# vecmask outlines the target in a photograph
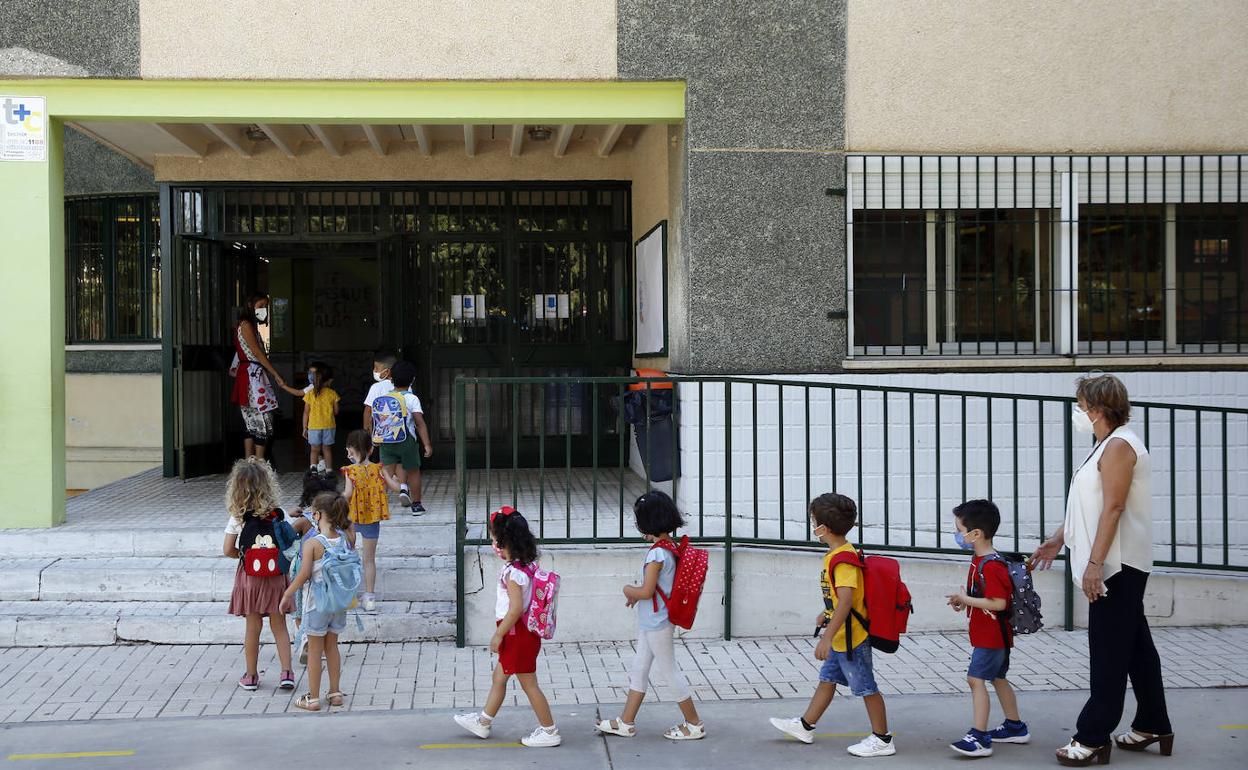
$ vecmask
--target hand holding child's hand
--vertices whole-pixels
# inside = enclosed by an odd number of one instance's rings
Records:
[[[832,640],[831,635],[825,633],[817,644],[815,650],[814,655],[817,660],[822,661],[827,660],[831,651]]]

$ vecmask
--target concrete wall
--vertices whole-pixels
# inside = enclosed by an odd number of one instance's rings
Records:
[[[429,0],[417,3],[400,0],[276,0],[260,3],[232,0],[196,4],[173,0],[141,0],[141,69],[143,78],[310,79],[598,79],[615,77],[615,0],[531,0],[521,3],[510,0]]]
[[[0,18],[0,76],[135,77],[139,75],[139,0],[114,0],[104,3],[93,0],[5,0]]]
[[[822,605],[818,582],[822,561],[819,552],[736,548],[733,553],[732,633],[737,637],[800,636],[810,634]],[[625,608],[621,586],[638,581],[644,550],[643,546],[602,548],[549,548],[544,551],[542,566],[560,573],[562,579],[558,610],[557,642],[625,640],[636,637],[636,613]],[[1234,601],[1248,586],[1248,578],[1189,572],[1155,572],[1151,579],[1145,607],[1151,624],[1165,626],[1248,624],[1248,604]],[[909,631],[953,631],[966,629],[966,617],[948,610],[944,598],[964,585],[968,560],[930,557],[902,557],[902,577],[911,591],[916,610],[909,623]],[[481,548],[466,564],[466,599],[467,643],[478,645],[487,643],[494,630],[494,607],[500,562],[489,548]],[[691,638],[715,638],[723,635],[724,559],[722,549],[712,549],[708,575],[694,630],[681,633]],[[1057,630],[1064,622],[1064,574],[1060,568],[1037,576],[1046,626]],[[1077,625],[1085,626],[1087,604],[1076,590],[1075,617]]]
[[[843,140],[844,3],[785,0],[764,4],[736,0],[711,3],[695,0],[660,3],[643,0],[619,0],[619,77],[626,80],[681,79],[687,82],[685,153],[677,267],[673,274],[670,367],[678,372],[807,371],[831,368],[844,350],[844,323],[828,320],[827,311],[843,307],[843,238],[837,201],[824,195],[825,188],[839,186]]]
[[[1248,26],[1248,5],[1240,0],[1205,0],[1196,4],[1153,0],[1066,0],[994,2],[987,0],[849,0],[846,93],[846,148],[852,151],[979,152],[1137,152],[1243,150],[1248,143],[1243,107],[1248,100],[1248,51],[1243,44],[1243,32]]]
[[[69,489],[89,489],[158,466],[162,458],[161,379],[159,373],[120,374],[98,373],[68,373],[66,377],[66,484]]]

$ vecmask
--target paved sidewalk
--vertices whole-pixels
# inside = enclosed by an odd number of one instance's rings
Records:
[[[295,712],[292,702],[305,685],[302,676],[293,694],[276,690],[278,667],[271,644],[261,649],[262,689],[252,694],[236,688],[242,669],[241,645],[142,646],[0,649],[0,684],[6,696],[0,704],[0,723]],[[480,707],[487,690],[493,659],[483,647],[458,649],[446,642],[345,645],[343,690],[349,695],[344,711]],[[731,641],[681,641],[676,657],[700,701],[807,698],[818,671],[810,638],[776,638]],[[633,649],[629,643],[545,644],[538,668],[542,685],[554,706],[622,702]],[[1248,687],[1248,628],[1154,629],[1169,688]],[[885,694],[964,693],[968,651],[965,633],[907,635],[897,655],[876,654],[876,679]],[[1012,661],[1010,680],[1022,691],[1086,689],[1087,679],[1086,633],[1052,631],[1022,639]],[[508,703],[523,702],[523,694],[514,686]],[[655,693],[659,701],[671,699],[661,686]]]

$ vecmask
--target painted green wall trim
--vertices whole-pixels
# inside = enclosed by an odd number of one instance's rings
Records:
[[[0,162],[0,328],[5,329],[3,350],[9,365],[0,369],[0,430],[22,450],[0,453],[0,528],[55,526],[65,520],[65,381],[64,370],[65,278],[63,232],[63,130],[59,120],[48,124],[48,162]]]
[[[535,123],[658,123],[682,121],[685,113],[685,84],[678,81],[625,82],[621,81],[431,81],[409,82],[303,81],[199,81],[76,79],[0,80],[0,92],[45,96],[50,114],[63,121],[132,120],[147,122],[296,123]]]

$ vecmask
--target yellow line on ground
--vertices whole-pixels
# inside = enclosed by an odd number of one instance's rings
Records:
[[[135,755],[135,750],[114,750],[110,751],[95,751],[52,753],[18,754],[11,754],[6,758],[10,761],[66,759],[112,757],[126,757]]]
[[[428,744],[420,745],[419,748],[423,750],[442,750],[475,749],[510,748],[523,747],[521,743],[490,743],[482,742],[480,743],[458,743],[436,744]]]
[[[1248,730],[1248,724],[1228,724],[1224,725],[1220,725],[1218,729],[1227,730]]]

